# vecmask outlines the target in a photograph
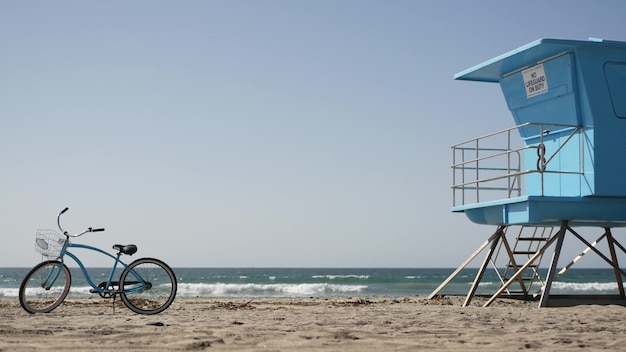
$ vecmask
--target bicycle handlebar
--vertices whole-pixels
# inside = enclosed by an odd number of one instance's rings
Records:
[[[63,230],[60,224],[60,218],[62,214],[63,214],[70,209],[67,207],[64,209],[58,214],[57,219],[57,224],[59,228],[64,235],[68,237],[78,237],[84,235],[85,233],[92,232],[98,232],[105,231],[105,229],[103,228],[98,228],[94,229],[90,227],[84,231],[83,232],[72,235],[71,235],[66,231]]]

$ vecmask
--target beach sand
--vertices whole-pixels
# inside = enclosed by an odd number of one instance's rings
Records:
[[[511,351],[526,350],[559,351],[626,350],[626,306],[611,304],[603,305],[595,304],[539,309],[537,303],[508,299],[498,299],[491,307],[482,307],[483,300],[477,296],[469,307],[460,307],[464,297],[448,296],[428,301],[425,297],[407,297],[232,298],[178,298],[169,309],[160,314],[149,316],[135,314],[117,302],[114,315],[110,299],[69,299],[52,313],[31,315],[22,310],[17,299],[0,299],[0,351],[97,351],[101,350],[168,351],[403,351],[427,350],[448,351]]]

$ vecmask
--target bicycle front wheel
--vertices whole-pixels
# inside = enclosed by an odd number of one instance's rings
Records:
[[[120,295],[123,302],[129,309],[139,314],[156,314],[161,312],[168,308],[175,299],[177,288],[177,283],[175,275],[173,271],[168,265],[161,261],[153,258],[142,258],[131,263],[122,273],[119,281]]]
[[[71,282],[71,275],[69,269],[59,261],[54,260],[43,262],[34,267],[26,276],[21,284],[19,292],[19,300],[22,307],[29,313],[47,313],[53,310],[60,305],[69,293]]]

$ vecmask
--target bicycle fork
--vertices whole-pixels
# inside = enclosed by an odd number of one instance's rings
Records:
[[[41,287],[45,289],[46,291],[50,290],[58,278],[63,269],[63,262],[60,262],[60,264],[58,268],[58,270],[52,269],[48,274],[45,280],[41,283]]]

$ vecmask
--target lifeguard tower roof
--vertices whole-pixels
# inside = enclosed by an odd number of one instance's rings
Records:
[[[571,52],[578,48],[614,49],[620,51],[626,50],[626,42],[613,41],[591,38],[587,41],[576,40],[548,39],[543,38],[535,41],[470,68],[456,74],[453,78],[460,80],[491,82],[499,82],[502,77],[513,72],[528,66],[532,62],[536,62],[547,61],[547,59],[565,52]]]
[[[505,225],[555,225],[567,220],[574,225],[609,226],[626,226],[626,163],[623,158],[626,147],[626,43],[596,39],[584,40],[540,39],[456,74],[454,79],[499,83],[515,122],[515,127],[466,141],[453,146],[453,212],[463,212],[474,222],[482,224]],[[501,147],[495,147],[488,141],[503,134],[507,139]],[[500,196],[485,196],[499,192]]]

